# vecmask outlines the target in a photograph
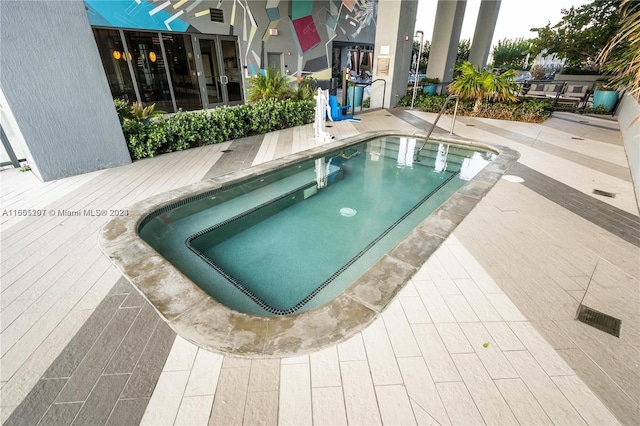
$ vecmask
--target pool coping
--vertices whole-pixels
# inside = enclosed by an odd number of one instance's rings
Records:
[[[332,142],[241,170],[205,180],[157,195],[136,203],[128,208],[128,215],[111,219],[102,229],[98,238],[101,250],[154,308],[160,316],[178,335],[195,344],[208,350],[238,357],[280,357],[301,355],[345,340],[363,329],[380,315],[411,278],[488,192],[519,158],[519,153],[510,148],[452,136],[431,136],[430,140],[478,148],[494,152],[499,155],[424,220],[408,235],[336,298],[324,305],[305,312],[282,316],[266,317],[237,312],[214,300],[140,238],[137,231],[140,223],[148,214],[166,205],[256,176],[275,169],[311,159],[315,156],[376,137],[393,136],[425,138],[426,132],[386,131],[374,131]]]

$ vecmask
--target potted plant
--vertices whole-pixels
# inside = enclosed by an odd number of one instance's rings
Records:
[[[600,79],[596,81],[596,86],[593,97],[593,108],[603,107],[607,112],[611,112],[615,106],[618,100],[618,93],[614,86],[610,85],[609,79]]]
[[[433,78],[425,77],[418,82],[423,85],[423,92],[429,96],[431,96],[435,94],[437,86],[436,85],[441,81],[437,78]]]

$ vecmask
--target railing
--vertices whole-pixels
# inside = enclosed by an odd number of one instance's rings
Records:
[[[441,109],[436,117],[428,132],[424,142],[420,148],[415,152],[414,157],[414,161],[419,162],[419,154],[422,149],[426,146],[427,142],[438,122],[446,107],[450,99],[456,99],[456,101],[452,123],[450,131],[450,134],[452,134],[454,129],[457,112],[459,101],[459,95],[449,95],[446,99]]]

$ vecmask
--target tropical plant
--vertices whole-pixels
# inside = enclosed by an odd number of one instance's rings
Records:
[[[458,65],[468,61],[470,53],[471,41],[470,39],[463,39],[459,41],[456,59],[456,65]]]
[[[297,88],[292,92],[290,96],[292,99],[301,101],[304,100],[313,100],[317,86],[317,80],[309,75],[303,77],[299,83]]]
[[[166,111],[159,110],[155,110],[155,103],[144,107],[139,102],[134,102],[131,107],[130,115],[132,120],[139,121],[145,121],[150,119],[161,115],[166,114]]]
[[[497,75],[487,70],[478,71],[470,62],[467,61],[455,67],[459,74],[449,86],[449,92],[458,95],[462,98],[471,99],[475,99],[474,111],[478,111],[481,105],[485,99],[492,101],[501,101],[506,100],[515,101],[517,98],[515,94],[519,88],[514,80],[515,72],[513,69]]]
[[[121,117],[122,120],[127,119],[132,119],[131,107],[126,100],[117,98],[119,99],[114,99],[114,105],[116,109],[117,114]]]
[[[609,72],[613,76],[610,80],[611,84],[618,88],[626,87],[631,95],[640,101],[640,2],[629,0],[623,0],[620,11],[621,19],[622,17],[620,30],[615,37],[611,39],[598,58],[598,62],[605,71]]]
[[[264,73],[260,72],[248,79],[249,86],[248,91],[248,102],[256,102],[260,100],[273,99],[279,100],[284,99],[290,95],[290,88],[288,82],[287,76],[282,74],[275,66],[271,65],[266,69]]]
[[[419,83],[426,84],[437,84],[440,82],[439,78],[422,77],[424,78],[420,79]]]
[[[518,38],[514,40],[508,39],[499,40],[493,51],[493,67],[506,70],[507,69],[523,69],[525,59],[531,43],[522,38]]]
[[[556,53],[558,57],[567,59],[565,66],[577,67],[590,70],[596,66],[596,59],[605,45],[618,33],[620,26],[619,8],[622,0],[594,0],[576,8],[562,9],[563,16],[560,22],[552,26],[548,24],[544,27],[530,29],[538,33],[538,37],[531,40],[532,44],[530,52],[533,57],[545,49],[550,53]]]

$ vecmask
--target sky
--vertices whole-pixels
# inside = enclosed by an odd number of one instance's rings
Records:
[[[539,0],[535,1],[513,0],[502,0],[492,44],[492,48],[501,40],[505,38],[515,39],[520,37],[525,39],[535,37],[537,33],[528,31],[530,28],[541,27],[548,23],[555,24],[561,20],[562,16],[561,9],[586,4],[590,0]],[[424,40],[432,40],[435,13],[437,8],[437,0],[419,0],[416,25],[415,29],[424,31]],[[462,28],[461,39],[472,39],[481,0],[467,0],[464,23]]]

